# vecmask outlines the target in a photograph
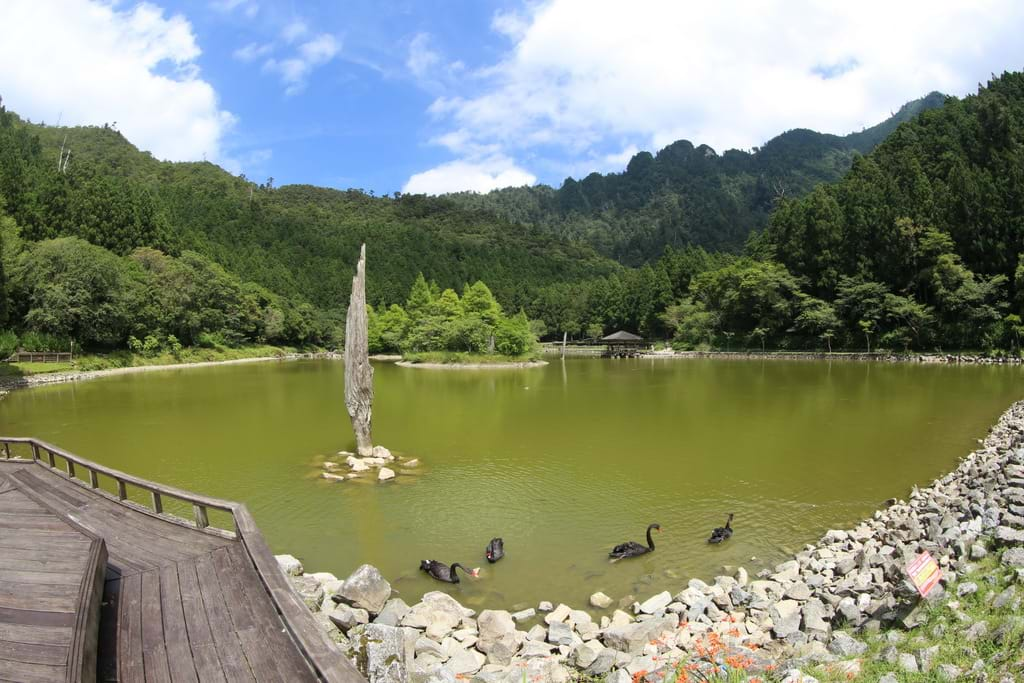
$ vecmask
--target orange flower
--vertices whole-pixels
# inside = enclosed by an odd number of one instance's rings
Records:
[[[640,670],[634,674],[632,679],[632,683],[640,683],[643,679],[645,675],[646,677],[647,671],[645,670]]]

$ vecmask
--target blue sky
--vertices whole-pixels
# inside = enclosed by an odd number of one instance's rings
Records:
[[[132,141],[163,159],[209,159],[255,180],[363,188],[381,194],[398,190],[433,193],[543,182],[558,185],[565,177],[620,170],[637,150],[655,150],[681,137],[724,149],[748,149],[797,126],[841,134],[879,122],[905,102],[935,90],[963,96],[994,73],[1024,68],[1024,3],[1007,0],[834,3],[826,1],[692,3],[681,0],[522,0],[414,2],[227,0],[6,0],[0,6],[0,94],[8,107],[37,121],[89,124],[112,122]]]

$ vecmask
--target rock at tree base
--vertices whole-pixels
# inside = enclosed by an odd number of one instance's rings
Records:
[[[373,451],[371,440],[371,418],[373,394],[373,369],[368,356],[368,320],[365,293],[365,267],[366,251],[364,243],[360,251],[360,256],[353,282],[351,298],[347,314],[345,342],[345,393],[346,407],[351,420],[357,443],[357,453],[361,456],[370,456]]]
[[[281,555],[276,555],[275,557],[281,569],[286,575],[295,576],[301,575],[303,572],[303,567],[301,563],[298,559],[290,555],[285,554]]]

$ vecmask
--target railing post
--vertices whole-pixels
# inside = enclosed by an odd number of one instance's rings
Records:
[[[47,457],[48,463],[50,468],[55,468],[56,466],[55,461],[55,457],[53,452],[47,449]]]
[[[127,497],[125,483],[122,479],[117,479],[117,493],[119,500],[125,500]]]
[[[91,468],[88,469],[89,475],[89,481],[91,488],[95,489],[99,487],[98,478],[97,474],[95,470]]]
[[[39,448],[36,443],[32,442],[31,446],[33,457],[33,461],[39,461]]]
[[[209,524],[206,506],[198,504],[193,504],[195,521],[196,527],[200,529],[208,528]]]
[[[75,478],[75,466],[74,462],[70,459],[66,459],[66,465],[67,473],[69,478]]]
[[[161,494],[156,491],[150,490],[153,510],[158,514],[162,513],[163,511]]]
[[[3,446],[5,459],[10,459],[11,455],[10,454],[10,447],[9,443],[5,442],[4,442]]]

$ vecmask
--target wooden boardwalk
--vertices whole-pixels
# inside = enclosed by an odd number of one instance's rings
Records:
[[[10,566],[3,544],[9,539],[56,541],[35,549],[36,558],[69,582],[79,573],[78,557],[86,546],[61,524],[88,540],[103,539],[107,553],[96,654],[98,681],[333,681],[359,683],[364,679],[329,641],[280,570],[244,505],[205,498],[102,467],[39,441],[0,439],[7,451],[30,448],[21,460],[0,459],[0,480],[7,482],[7,493],[0,493],[0,516],[6,496],[12,509],[38,513],[31,519],[21,516],[0,521],[0,567]],[[0,586],[0,663],[10,650],[8,643],[24,643],[34,634],[3,611],[5,590]],[[59,606],[56,596],[67,597],[72,591],[55,591],[26,566],[17,576],[34,574],[36,585],[48,586],[23,597],[22,607]],[[168,497],[193,505],[195,520],[191,522],[163,511]],[[235,527],[234,532],[211,527],[207,509],[230,511]],[[150,493],[150,507],[131,500],[133,488]],[[57,659],[65,641],[54,638],[52,659]],[[65,680],[52,676],[38,680]],[[30,680],[16,675],[12,680]]]
[[[95,679],[99,612],[107,556],[103,540],[54,513],[18,487],[5,473],[12,473],[8,467],[0,473],[0,680],[28,683],[73,680],[91,680]]]

